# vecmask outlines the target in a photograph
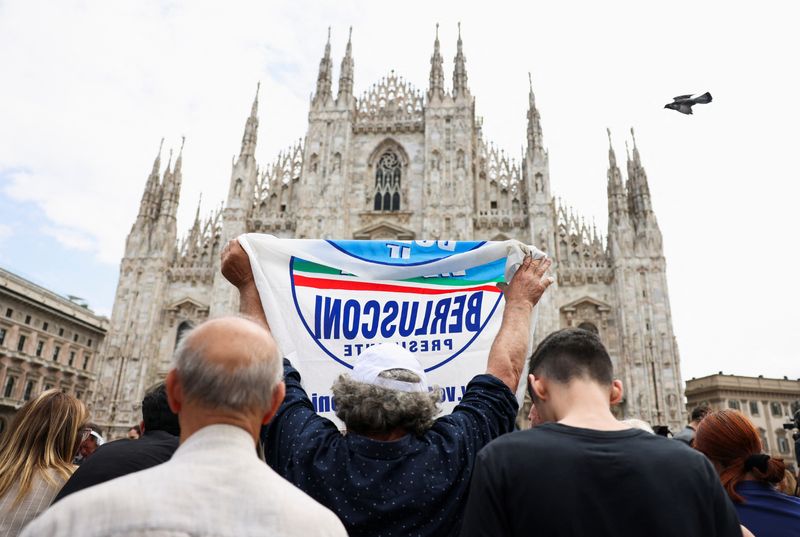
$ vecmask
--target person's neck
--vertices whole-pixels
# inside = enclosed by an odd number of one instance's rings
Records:
[[[698,421],[693,421],[689,423],[688,426],[694,430],[696,430],[700,422]]]
[[[246,416],[211,410],[201,409],[192,411],[180,412],[179,419],[181,431],[180,438],[180,444],[182,444],[191,436],[198,431],[206,427],[213,425],[229,425],[241,428],[249,434],[253,439],[254,443],[258,441],[260,430],[260,425],[257,421]]]
[[[390,431],[382,433],[371,433],[361,435],[370,439],[384,442],[395,441],[404,437],[409,433],[403,428],[399,427]]]
[[[614,417],[610,410],[608,390],[592,381],[574,380],[567,385],[562,385],[554,388],[558,393],[553,393],[553,405],[558,423],[569,426],[605,431],[610,431],[630,429],[630,425],[621,422]]]

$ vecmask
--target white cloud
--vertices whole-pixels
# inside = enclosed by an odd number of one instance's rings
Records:
[[[7,224],[0,224],[0,243],[1,243],[13,235],[14,230],[12,226]]]
[[[97,244],[93,237],[87,233],[80,230],[72,229],[63,226],[59,227],[51,226],[43,226],[40,231],[45,235],[55,238],[68,248],[84,252],[95,252]]]
[[[349,25],[353,25],[357,93],[393,68],[422,89],[426,88],[435,21],[439,23],[448,81],[455,48],[456,21],[461,20],[470,83],[487,136],[515,155],[524,141],[528,70],[532,72],[551,162],[553,191],[605,228],[606,125],[611,127],[620,159],[628,126],[635,126],[665,242],[674,320],[686,377],[718,370],[800,376],[800,360],[788,336],[796,330],[792,306],[800,298],[794,272],[800,258],[786,230],[796,229],[794,204],[800,197],[794,156],[800,112],[794,102],[800,90],[794,55],[800,44],[794,24],[799,8],[790,3],[762,2],[758,7],[716,3],[693,5],[691,16],[635,1],[529,4],[496,1],[491,8],[459,2],[259,2],[163,2],[155,0],[130,3],[33,1],[0,3],[0,71],[9,82],[0,88],[0,169],[19,169],[3,195],[39,204],[66,245],[89,251],[111,264],[118,261],[161,135],[175,148],[186,134],[183,199],[178,226],[186,230],[201,189],[207,206],[216,205],[227,190],[231,157],[237,150],[257,79],[262,81],[259,159],[263,165],[305,132],[309,94],[313,89],[327,25],[332,25],[334,62],[337,72]],[[674,95],[709,89],[716,100],[688,117],[660,108]]]

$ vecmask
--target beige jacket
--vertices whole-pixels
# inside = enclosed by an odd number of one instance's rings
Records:
[[[92,537],[109,536],[132,537],[186,537],[311,536],[342,537],[347,535],[339,519],[330,511],[282,478],[258,458],[252,437],[241,428],[227,425],[214,425],[202,429],[187,439],[168,462],[146,470],[121,477],[67,496],[31,523],[23,533],[23,537]]]

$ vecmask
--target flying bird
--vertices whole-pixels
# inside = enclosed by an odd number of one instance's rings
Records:
[[[712,101],[711,93],[707,92],[701,95],[698,94],[694,95],[683,95],[674,97],[673,102],[666,104],[664,108],[672,109],[684,114],[693,114],[692,106],[696,104],[706,104]]]

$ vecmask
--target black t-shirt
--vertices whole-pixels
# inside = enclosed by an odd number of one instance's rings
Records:
[[[636,429],[617,431],[599,431],[550,423],[528,430],[508,434],[487,445],[477,456],[461,536],[605,536],[614,537],[633,536],[732,537],[741,535],[737,514],[710,462],[701,454],[683,444]]]
[[[98,447],[96,451],[82,463],[65,484],[53,501],[54,504],[68,495],[122,476],[149,468],[160,464],[169,460],[178,447],[180,438],[164,431],[155,431],[145,431],[143,436],[136,440],[123,439],[111,442]]]

